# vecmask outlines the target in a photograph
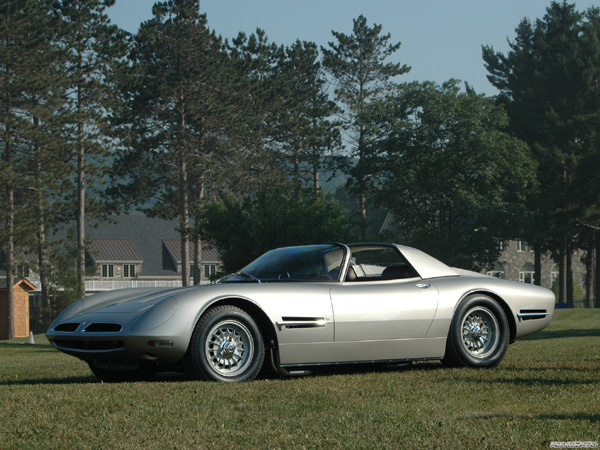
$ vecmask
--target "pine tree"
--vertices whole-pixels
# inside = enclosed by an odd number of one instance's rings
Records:
[[[116,26],[111,24],[104,10],[114,4],[114,0],[59,0],[56,6],[63,19],[63,23],[59,45],[66,54],[63,67],[68,78],[69,93],[65,98],[64,109],[70,120],[65,126],[66,134],[65,139],[76,163],[76,195],[73,203],[77,234],[77,260],[76,271],[78,276],[79,290],[82,296],[85,288],[85,222],[91,202],[88,192],[99,180],[98,168],[105,165],[104,159],[107,154],[107,149],[113,146],[113,138],[109,120],[120,99],[114,79],[114,72],[126,54],[127,44],[126,34]]]
[[[577,214],[581,209],[574,191],[574,176],[585,155],[593,151],[597,144],[599,108],[598,83],[598,68],[600,64],[600,49],[597,23],[600,10],[591,8],[586,14],[576,11],[574,4],[552,2],[543,18],[533,23],[524,19],[517,28],[515,41],[510,44],[511,50],[505,55],[487,46],[483,48],[483,56],[491,83],[501,91],[499,101],[505,105],[511,120],[511,128],[516,136],[527,142],[532,149],[539,166],[538,177],[541,187],[540,195],[531,199],[531,209],[537,212],[534,223],[543,224],[532,233],[531,239],[539,252],[544,246],[551,249],[561,268],[560,285],[560,301],[572,303],[572,274],[570,269],[574,240],[577,234]]]
[[[156,3],[153,10],[154,17],[142,25],[136,39],[132,58],[133,64],[128,85],[123,86],[130,101],[130,109],[126,115],[134,120],[131,124],[124,118],[124,129],[131,129],[129,147],[115,160],[114,179],[126,179],[126,183],[116,184],[112,192],[123,203],[140,204],[147,214],[179,219],[178,229],[181,236],[182,285],[189,286],[190,274],[189,243],[194,231],[193,212],[200,214],[204,191],[210,177],[218,178],[223,165],[215,163],[221,159],[219,139],[227,133],[227,122],[223,105],[227,103],[224,87],[228,76],[226,69],[227,58],[220,39],[208,29],[205,15],[200,14],[198,0],[170,0]]]
[[[283,152],[289,159],[289,163],[293,170],[292,177],[298,186],[304,185],[307,177],[315,194],[319,194],[320,186],[319,175],[325,154],[330,153],[339,145],[339,131],[331,118],[337,110],[335,103],[329,100],[326,88],[327,83],[322,69],[317,46],[311,42],[296,41],[292,46],[286,47],[282,61],[278,64],[277,87],[279,96],[283,99],[276,123],[276,137],[281,143]]]
[[[0,173],[1,184],[6,187],[0,195],[4,220],[0,232],[1,241],[5,256],[7,295],[7,332],[9,340],[14,337],[14,303],[13,282],[16,248],[23,250],[34,242],[35,226],[44,222],[35,215],[31,216],[30,211],[41,212],[36,207],[31,208],[30,199],[36,204],[41,194],[40,178],[34,179],[26,170],[31,167],[31,162],[39,152],[44,136],[40,131],[40,117],[56,117],[55,112],[47,107],[48,93],[52,83],[53,53],[51,48],[52,30],[56,25],[56,16],[52,14],[49,1],[29,0],[11,0],[0,3],[0,77],[2,110],[0,114],[1,137],[0,146],[3,157]]]
[[[371,27],[367,26],[367,19],[362,15],[353,21],[353,32],[350,36],[340,32],[331,31],[337,42],[329,42],[329,49],[322,49],[324,55],[323,64],[334,80],[336,99],[343,109],[345,130],[349,141],[349,165],[342,167],[350,177],[350,186],[359,198],[361,222],[361,239],[366,239],[367,221],[366,205],[369,187],[373,172],[368,146],[370,137],[366,124],[368,108],[371,102],[389,92],[394,88],[393,78],[409,71],[410,67],[398,63],[386,62],[400,47],[400,43],[390,44],[390,34],[381,34],[382,26],[376,24]]]
[[[287,172],[286,165],[289,161],[284,158],[285,137],[286,133],[281,130],[287,116],[286,107],[292,104],[293,100],[288,97],[289,79],[284,79],[282,63],[286,58],[285,47],[270,42],[264,30],[259,29],[249,36],[242,32],[233,40],[229,50],[235,80],[236,106],[239,111],[236,130],[233,138],[238,150],[238,159],[242,181],[236,180],[235,186],[243,186],[243,190],[258,191],[265,185],[281,184]]]
[[[22,120],[21,141],[17,154],[19,161],[19,177],[24,190],[30,194],[23,195],[20,201],[23,207],[22,214],[29,210],[32,214],[21,221],[35,228],[35,239],[28,245],[37,255],[36,270],[39,274],[42,305],[47,309],[50,305],[48,274],[49,259],[48,252],[48,229],[55,223],[61,210],[60,201],[65,194],[63,187],[68,184],[69,170],[61,136],[61,131],[65,115],[61,113],[61,104],[65,96],[66,86],[61,76],[62,50],[55,45],[57,35],[60,29],[60,17],[51,7],[51,0],[38,2],[38,16],[35,33],[38,44],[35,52],[27,63],[27,70],[22,91],[22,99],[20,107]]]

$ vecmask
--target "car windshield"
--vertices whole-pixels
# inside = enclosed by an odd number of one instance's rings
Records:
[[[269,251],[239,271],[220,280],[222,283],[235,282],[278,282],[301,281],[318,281],[329,282],[338,280],[344,256],[344,250],[342,246],[334,244],[323,244],[321,245],[314,245],[282,248]]]

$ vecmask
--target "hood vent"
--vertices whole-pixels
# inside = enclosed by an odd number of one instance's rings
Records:
[[[122,325],[118,323],[92,323],[87,325],[83,331],[86,333],[114,333],[122,331]]]
[[[55,327],[54,330],[60,332],[74,332],[78,329],[79,323],[64,323]]]

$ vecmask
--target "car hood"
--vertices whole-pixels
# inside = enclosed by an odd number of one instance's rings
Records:
[[[114,290],[96,294],[81,299],[71,305],[60,314],[56,319],[53,325],[66,320],[72,319],[93,313],[112,314],[112,313],[127,314],[138,314],[148,310],[160,302],[190,289],[199,289],[197,288],[138,288]]]

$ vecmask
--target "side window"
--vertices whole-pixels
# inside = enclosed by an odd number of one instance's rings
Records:
[[[347,275],[345,281],[370,281],[383,280],[404,279],[418,276],[414,270],[408,263],[404,257],[394,248],[390,247],[365,246],[361,247],[352,248],[352,253]]]

